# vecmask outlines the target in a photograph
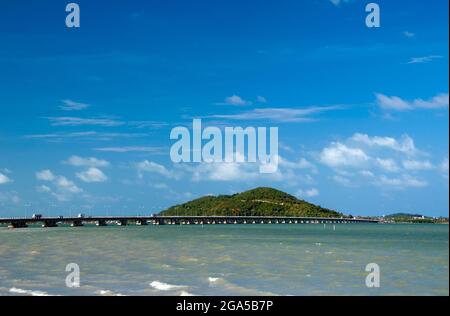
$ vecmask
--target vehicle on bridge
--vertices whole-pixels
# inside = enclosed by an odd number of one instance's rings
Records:
[[[42,218],[44,216],[41,214],[33,214],[32,217],[32,219],[34,219],[38,220]]]

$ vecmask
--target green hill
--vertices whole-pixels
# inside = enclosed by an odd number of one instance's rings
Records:
[[[335,211],[323,208],[299,199],[281,191],[270,188],[258,188],[256,189],[233,195],[207,196],[179,205],[174,206],[160,213],[161,216],[272,216],[295,217],[340,217],[344,215]]]

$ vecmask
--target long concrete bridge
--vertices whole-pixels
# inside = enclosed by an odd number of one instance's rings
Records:
[[[359,218],[331,218],[309,217],[265,217],[243,216],[128,216],[116,217],[56,217],[26,218],[0,218],[0,225],[7,225],[11,228],[25,228],[29,225],[40,225],[47,228],[56,227],[59,225],[69,225],[73,227],[80,227],[88,224],[100,226],[114,225],[125,226],[130,224],[139,225],[146,225],[150,224],[157,225],[212,225],[239,224],[243,225],[260,224],[344,224],[367,223],[379,223],[378,220]]]

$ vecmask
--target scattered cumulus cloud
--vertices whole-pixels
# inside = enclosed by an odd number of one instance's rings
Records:
[[[375,182],[375,184],[383,188],[399,189],[414,188],[423,188],[427,186],[429,185],[426,181],[413,177],[409,175],[404,175],[400,177],[394,178],[390,178],[383,175],[382,174]]]
[[[52,187],[46,185],[42,185],[37,187],[37,191],[43,193],[48,193],[55,197],[58,201],[63,202],[68,201],[76,194],[83,192],[83,190],[77,186],[74,182],[68,179],[64,176],[55,175],[52,171],[47,169],[35,173],[37,180],[46,182],[50,183]]]
[[[408,38],[413,38],[417,35],[415,33],[407,31],[403,32],[403,35]]]
[[[21,201],[20,197],[19,196],[16,192],[0,192],[0,205],[5,204],[3,203],[14,204],[18,205]]]
[[[258,96],[257,98],[257,102],[262,103],[267,103],[267,99],[266,98],[262,96]]]
[[[224,105],[241,106],[247,106],[252,104],[252,102],[250,101],[248,101],[237,95],[233,95],[226,98],[225,98],[224,102],[218,103],[216,104],[220,105]]]
[[[41,192],[50,193],[52,191],[51,188],[46,185],[41,185],[37,187],[36,186],[36,190],[39,192]]]
[[[65,163],[72,166],[79,167],[93,167],[98,168],[103,167],[107,167],[111,164],[107,161],[102,159],[100,159],[93,157],[85,158],[77,156],[71,156]]]
[[[417,109],[444,109],[449,107],[449,93],[441,93],[427,100],[420,99],[416,99],[411,101],[405,100],[399,97],[395,96],[387,96],[383,94],[376,94],[377,104],[383,109],[388,110],[403,111],[407,111]]]
[[[36,177],[38,180],[45,181],[51,181],[55,180],[56,176],[53,174],[51,170],[43,170],[36,173]]]
[[[395,160],[391,159],[386,159],[376,158],[376,162],[380,168],[381,168],[385,171],[390,172],[398,172],[400,169]]]
[[[407,170],[416,171],[426,170],[430,170],[434,168],[433,164],[429,161],[428,160],[424,161],[412,160],[404,160],[402,163],[404,168]]]
[[[304,190],[300,189],[297,193],[297,196],[302,198],[303,197],[309,198],[316,197],[320,195],[320,193],[318,189],[313,188],[308,190]]]
[[[416,147],[413,139],[407,135],[403,135],[400,141],[392,137],[388,137],[374,136],[372,137],[366,134],[356,133],[351,137],[351,141],[369,146],[370,147],[387,148],[408,155],[414,155],[418,153],[418,149]]]
[[[257,179],[259,175],[256,164],[242,163],[237,163],[215,162],[217,163],[201,164],[197,165],[196,167],[192,169],[192,180],[196,182],[205,180],[220,181],[226,182],[227,181],[241,181],[245,179],[248,181]]]
[[[0,185],[5,184],[12,182],[12,181],[9,177],[2,173],[0,173]]]
[[[104,182],[108,180],[108,178],[100,169],[93,167],[92,167],[87,170],[76,174],[77,177],[84,182],[89,183],[95,183]]]
[[[169,170],[164,166],[155,162],[149,161],[150,160],[145,160],[136,164],[136,167],[139,173],[139,176],[142,177],[142,173],[146,172],[158,174],[170,179],[176,179],[180,177],[174,172]]]
[[[72,181],[63,176],[58,176],[55,181],[56,185],[60,188],[66,190],[71,193],[78,193],[82,192],[82,189],[81,189],[75,185]]]
[[[421,160],[413,159],[414,156],[421,153],[416,147],[413,139],[406,135],[399,139],[396,139],[392,137],[370,136],[366,134],[357,133],[343,142],[333,142],[322,150],[318,158],[321,163],[333,169],[336,174],[331,178],[336,182],[347,187],[356,187],[364,183],[378,186],[386,190],[393,190],[411,188],[423,188],[428,186],[428,182],[410,174],[409,173],[430,170],[434,168],[433,164],[427,160]],[[396,174],[396,177],[388,177],[385,173]]]
[[[358,148],[353,148],[339,142],[334,142],[330,146],[323,149],[320,155],[320,161],[324,164],[328,166],[333,168],[346,167],[359,167],[365,165],[369,161],[369,157],[362,149]]]
[[[440,165],[440,170],[445,178],[448,180],[449,178],[449,159],[448,157],[444,159]]]
[[[332,179],[339,184],[340,184],[347,187],[353,187],[354,185],[350,179],[344,176],[340,175],[334,175]]]

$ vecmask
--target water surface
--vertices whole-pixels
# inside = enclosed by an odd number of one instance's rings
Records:
[[[158,226],[99,227],[89,226],[78,228],[61,227],[48,229],[34,228],[12,230],[0,227],[0,295],[267,295],[449,295],[449,229],[447,225],[396,225],[350,224],[343,225],[315,225],[264,225]],[[368,263],[377,263],[381,269],[381,287],[377,289],[368,289],[365,284],[366,275],[365,268]],[[66,267],[68,263],[77,263],[81,270],[81,287],[76,290],[65,287]]]

